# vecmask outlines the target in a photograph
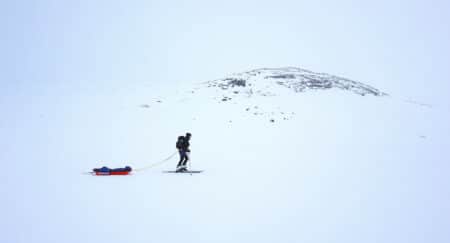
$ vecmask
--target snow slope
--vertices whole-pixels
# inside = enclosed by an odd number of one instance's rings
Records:
[[[6,118],[0,123],[3,136],[1,158],[5,170],[0,187],[2,196],[1,242],[220,242],[449,242],[450,238],[447,228],[450,222],[448,165],[450,138],[449,121],[441,118],[449,110],[406,103],[364,84],[321,74],[318,84],[324,84],[324,90],[303,93],[314,86],[302,69],[264,69],[233,75],[244,79],[263,94],[269,92],[274,95],[244,95],[247,87],[219,88],[228,78],[179,88],[124,85],[120,87],[86,87],[60,86],[50,90],[42,90],[40,96],[31,96],[25,91],[17,96],[3,99],[1,105]],[[102,165],[114,167],[129,165],[137,169],[159,161],[173,154],[176,137],[188,131],[192,133],[192,168],[205,170],[203,174],[191,175],[164,174],[160,171],[174,168],[177,161],[173,159],[163,165],[124,177],[93,177],[81,173]],[[262,78],[266,76],[284,75],[289,74],[283,84],[276,83],[279,78]],[[250,76],[259,70],[264,76]],[[342,88],[347,84],[355,85],[348,89]]]
[[[361,95],[371,94],[377,96],[384,96],[385,94],[377,89],[365,84],[325,73],[317,73],[304,69],[293,67],[288,67],[284,68],[267,68],[257,69],[246,72],[233,74],[226,78],[212,81],[206,82],[207,87],[212,87],[217,88],[223,93],[228,93],[234,96],[241,94],[250,97],[254,95],[270,96],[277,95],[277,91],[280,86],[290,89],[296,92],[303,92],[309,90],[323,90],[335,88],[336,89],[348,90]]]

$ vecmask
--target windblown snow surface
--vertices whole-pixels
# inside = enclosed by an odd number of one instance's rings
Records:
[[[403,101],[394,94],[355,81],[296,68],[260,69],[231,75],[222,79],[176,87],[157,88],[150,86],[90,87],[58,86],[34,96],[25,91],[13,97],[3,97],[2,108],[4,116],[0,123],[2,136],[0,157],[3,171],[0,187],[3,201],[0,242],[10,243],[57,242],[89,243],[144,242],[234,242],[270,242],[347,243],[450,242],[449,157],[450,133],[447,110]],[[175,152],[175,139],[186,132],[192,132],[192,169],[205,170],[202,174],[163,174],[163,170],[175,169],[177,156],[159,166],[136,172],[132,176],[98,177],[82,173],[101,166],[143,168],[166,158]]]

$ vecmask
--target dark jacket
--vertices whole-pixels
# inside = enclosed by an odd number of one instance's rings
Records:
[[[188,139],[185,139],[183,142],[183,150],[186,152],[191,152],[189,148],[190,144]]]

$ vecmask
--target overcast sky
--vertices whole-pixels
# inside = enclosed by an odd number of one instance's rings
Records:
[[[380,1],[325,0],[305,1],[300,0],[254,1],[233,0],[221,1],[94,1],[90,0],[64,1],[17,1],[0,2],[1,50],[1,101],[8,97],[29,94],[60,86],[77,88],[85,86],[100,87],[148,84],[154,85],[204,81],[223,77],[228,74],[255,68],[268,67],[296,66],[319,72],[325,72],[350,78],[372,85],[399,98],[411,98],[423,102],[441,106],[450,104],[448,96],[450,88],[450,2],[437,0],[429,1]]]

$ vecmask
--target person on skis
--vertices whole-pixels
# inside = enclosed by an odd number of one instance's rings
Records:
[[[180,159],[177,165],[176,173],[177,172],[184,172],[188,171],[187,169],[187,165],[186,165],[190,160],[190,145],[189,140],[190,142],[191,134],[189,133],[185,133],[187,134],[183,137],[184,136],[179,136],[176,145],[176,149],[177,147],[180,157]]]

